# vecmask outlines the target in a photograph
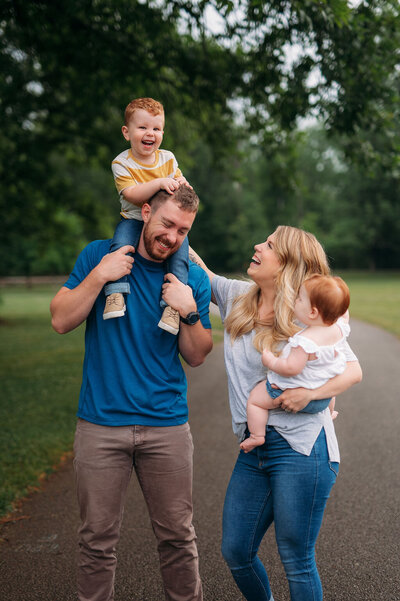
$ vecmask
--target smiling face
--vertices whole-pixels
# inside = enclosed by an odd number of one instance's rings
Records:
[[[135,159],[146,164],[151,164],[155,162],[155,153],[160,146],[163,138],[164,118],[164,113],[154,115],[143,109],[137,109],[132,115],[127,126],[125,124],[122,128],[122,132],[126,140],[130,142],[132,153]]]
[[[140,254],[146,258],[157,262],[161,262],[177,251],[190,230],[194,220],[196,213],[187,211],[180,208],[178,204],[172,200],[168,200],[152,211],[151,206],[147,204],[143,205],[142,212],[144,223],[142,234],[138,249]]]
[[[265,242],[254,246],[255,251],[247,271],[247,274],[260,286],[264,283],[269,283],[273,282],[281,266],[278,256],[275,250],[275,233],[269,236]]]

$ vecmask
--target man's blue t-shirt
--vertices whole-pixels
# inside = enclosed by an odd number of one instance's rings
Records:
[[[79,400],[78,417],[97,424],[109,426],[139,425],[158,426],[169,426],[184,424],[188,418],[186,377],[179,358],[178,337],[162,330],[157,326],[162,312],[159,303],[165,272],[164,264],[150,261],[136,253],[132,271],[128,278],[131,293],[126,295],[126,312],[123,317],[103,320],[105,297],[103,293],[99,294],[86,321],[85,350],[82,385]],[[79,285],[110,249],[110,241],[93,241],[81,253],[65,286],[71,290]],[[188,283],[192,289],[204,328],[211,328],[208,312],[211,294],[208,277],[200,267],[190,262]]]

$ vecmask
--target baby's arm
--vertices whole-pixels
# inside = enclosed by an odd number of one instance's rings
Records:
[[[301,347],[299,346],[292,349],[288,357],[286,358],[275,357],[271,351],[265,349],[262,354],[262,362],[264,366],[283,376],[288,377],[299,374],[304,368],[310,355]]]

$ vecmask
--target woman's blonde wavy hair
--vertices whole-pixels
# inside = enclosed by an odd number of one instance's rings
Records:
[[[276,294],[274,304],[274,314],[270,321],[263,321],[258,318],[258,309],[260,293],[260,287],[255,283],[248,292],[236,298],[230,312],[225,321],[225,328],[230,335],[232,342],[237,338],[255,329],[256,332],[253,343],[256,349],[261,352],[266,347],[276,352],[281,343],[285,341],[300,329],[294,322],[294,315],[293,310],[300,287],[306,278],[314,274],[328,275],[330,271],[326,255],[322,247],[313,234],[291,226],[278,226],[274,234],[274,249],[279,259],[280,267],[276,276]]]

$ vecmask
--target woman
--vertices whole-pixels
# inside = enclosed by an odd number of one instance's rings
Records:
[[[315,560],[315,544],[320,528],[326,503],[338,472],[339,452],[329,408],[317,414],[297,413],[312,400],[327,398],[341,393],[361,379],[361,369],[349,346],[346,355],[347,366],[344,372],[316,390],[296,389],[287,390],[276,400],[277,408],[270,411],[265,443],[249,453],[240,452],[227,490],[223,515],[222,553],[241,592],[248,601],[273,601],[267,573],[257,554],[260,543],[270,525],[274,522],[277,546],[288,580],[292,601],[322,601],[322,588]],[[329,269],[325,253],[313,235],[293,227],[280,226],[265,242],[255,246],[255,252],[247,272],[254,283],[226,279],[211,272],[197,254],[191,251],[191,257],[207,271],[212,285],[213,301],[218,304],[225,327],[225,355],[233,429],[240,443],[246,436],[246,401],[252,388],[259,382],[266,379],[266,372],[262,365],[260,352],[265,348],[277,351],[300,328],[293,322],[293,308],[300,286],[307,277],[315,273],[328,274]]]

